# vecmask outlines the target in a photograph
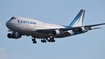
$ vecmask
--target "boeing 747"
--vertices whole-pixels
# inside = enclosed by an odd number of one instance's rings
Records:
[[[85,33],[89,31],[90,30],[98,29],[101,27],[96,27],[94,26],[105,25],[105,23],[96,24],[90,25],[85,25],[84,27],[83,22],[85,11],[86,10],[81,9],[80,11],[74,19],[68,26],[53,24],[47,23],[32,19],[28,18],[20,17],[13,17],[8,21],[6,23],[7,28],[9,29],[10,33],[7,34],[7,37],[13,39],[18,39],[25,35],[28,36],[32,36],[32,41],[33,43],[37,43],[36,38],[41,39],[42,44],[43,43],[50,42],[55,42],[55,39],[53,38],[61,38],[65,37],[72,36],[79,34]]]

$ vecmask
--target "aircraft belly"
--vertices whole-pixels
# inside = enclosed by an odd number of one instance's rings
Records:
[[[44,38],[48,36],[48,34],[42,33],[34,32],[31,34],[33,37]]]
[[[9,27],[11,31],[12,30],[23,34],[29,35],[33,35],[31,36],[36,37],[44,38],[49,36],[49,32],[44,33],[46,32],[36,32],[32,30],[36,28],[35,27],[28,25],[24,25],[24,26],[20,24],[14,24],[16,25],[12,24],[10,25],[13,25]],[[67,32],[59,35],[54,35],[55,38],[59,38],[66,37],[71,35],[71,34]]]
[[[58,35],[53,36],[56,38],[61,38],[69,36],[71,36],[71,34],[67,32],[68,33],[65,33]]]
[[[43,33],[33,32],[32,36],[37,37],[44,38],[49,36],[49,34],[47,33]],[[71,34],[67,32],[66,33],[58,35],[54,35],[55,38],[60,38],[64,37],[71,36]]]

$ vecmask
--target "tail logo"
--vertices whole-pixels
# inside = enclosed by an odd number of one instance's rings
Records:
[[[86,11],[82,9],[81,11],[80,9],[80,11],[74,19],[69,26],[71,27],[82,26],[84,17],[85,12]]]

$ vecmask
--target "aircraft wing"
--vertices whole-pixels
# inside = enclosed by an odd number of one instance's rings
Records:
[[[105,23],[100,23],[100,24],[88,25],[84,26],[87,27],[92,27],[96,26],[105,25]]]
[[[87,30],[92,30],[91,27],[100,26],[101,25],[105,25],[105,23],[102,23],[98,24],[88,25],[84,26],[74,27],[62,28],[49,29],[39,29],[35,31],[38,32],[42,32],[40,33],[46,32],[47,33],[51,32],[55,30],[59,30],[64,31],[71,30],[78,29],[82,27],[89,29]],[[99,27],[97,28],[92,28],[95,29],[99,29]]]
[[[89,28],[102,25],[105,25],[105,23],[102,23],[98,24],[88,25],[76,27],[66,28],[62,28],[59,30],[70,30],[77,29],[82,27]],[[90,28],[90,30],[91,30],[91,29]]]

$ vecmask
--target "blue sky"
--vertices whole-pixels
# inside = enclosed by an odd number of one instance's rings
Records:
[[[84,25],[91,24],[101,23],[105,22],[105,1],[103,0],[0,0],[0,59],[105,59],[105,26],[101,26],[103,27],[101,29],[88,32],[87,33],[74,36],[65,38],[56,39],[56,42],[54,43],[46,43],[44,44],[39,41],[41,40],[36,40],[39,42],[36,44],[32,44],[31,37],[23,37],[19,39],[15,40],[16,39],[9,39],[7,38],[8,30],[5,25],[6,22],[13,16],[18,16],[30,18],[36,19],[40,21],[52,23],[65,25],[69,25],[69,24],[80,10],[81,9],[85,9],[86,11],[84,21]]]

